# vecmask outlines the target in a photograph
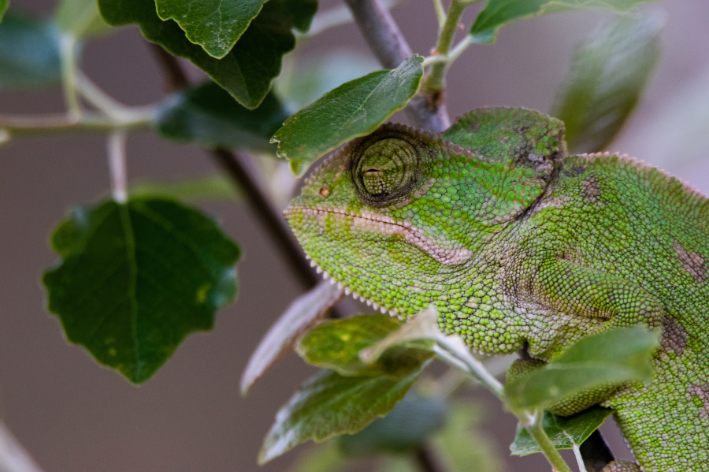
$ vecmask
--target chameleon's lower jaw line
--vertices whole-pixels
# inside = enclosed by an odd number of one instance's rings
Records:
[[[390,217],[364,211],[358,215],[349,213],[344,209],[332,207],[315,208],[291,205],[283,212],[287,220],[291,215],[299,213],[307,217],[317,218],[332,215],[336,217],[351,220],[355,228],[363,232],[373,232],[389,236],[397,235],[402,237],[408,242],[418,247],[424,251],[440,264],[449,265],[459,265],[469,260],[472,256],[472,252],[456,242],[443,241],[443,245],[432,239],[421,230],[407,220],[397,221]]]

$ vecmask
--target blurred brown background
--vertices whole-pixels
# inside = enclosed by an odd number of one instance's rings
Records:
[[[48,246],[48,234],[72,205],[89,203],[108,190],[108,176],[103,137],[90,135],[19,140],[0,147],[0,337],[0,388],[4,420],[46,472],[121,471],[141,472],[256,471],[256,454],[278,408],[311,370],[293,355],[279,364],[260,381],[245,399],[239,395],[239,377],[252,350],[271,323],[301,290],[300,284],[290,278],[266,235],[244,206],[229,201],[204,207],[219,219],[245,252],[239,265],[240,293],[236,303],[219,312],[215,332],[190,336],[168,364],[143,386],[135,388],[114,372],[100,367],[80,348],[66,344],[57,319],[47,314],[39,280],[41,271],[57,261]],[[706,193],[709,189],[709,4],[707,0],[666,0],[646,7],[664,12],[666,19],[663,57],[639,110],[614,148],[669,170]],[[448,108],[453,117],[480,106],[522,106],[547,111],[567,67],[574,45],[604,17],[599,13],[564,13],[517,23],[502,29],[495,46],[472,46],[453,67],[449,75]],[[161,77],[148,48],[134,27],[87,44],[83,62],[84,71],[114,97],[130,105],[154,103],[164,95]],[[131,135],[128,148],[130,177],[162,179],[207,174],[215,170],[209,158],[195,146],[165,143],[150,133]],[[436,22],[430,0],[410,0],[393,11],[414,51],[426,56],[435,42]],[[49,91],[0,93],[0,112],[28,113],[63,110],[59,89]],[[327,49],[344,46],[367,50],[358,30],[350,25],[325,33],[306,44],[301,57],[315,57]],[[494,434],[500,453],[506,457],[516,421],[484,394],[487,403],[485,425]],[[542,457],[508,460],[508,471],[549,471]],[[53,0],[14,0],[13,6],[46,16],[54,7]],[[629,456],[611,421],[603,427],[618,456]],[[259,470],[283,471],[298,453],[290,453]],[[322,8],[340,6],[334,0]]]

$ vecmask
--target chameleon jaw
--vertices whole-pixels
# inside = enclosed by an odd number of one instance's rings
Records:
[[[340,289],[344,290],[345,294],[352,297],[354,299],[363,302],[384,314],[388,314],[391,316],[404,320],[404,318],[393,310],[384,307],[379,305],[375,302],[364,297],[354,292],[342,284],[342,282],[338,281],[317,265],[307,253],[305,257],[309,260],[311,267],[314,267],[318,273],[322,274],[323,280],[328,280],[332,285],[337,284]]]
[[[463,247],[461,243],[456,243],[456,247],[444,247],[434,241],[422,231],[406,220],[399,222],[390,217],[375,213],[363,211],[358,215],[350,213],[343,209],[330,207],[320,208],[315,208],[300,206],[290,206],[283,212],[286,217],[292,213],[300,212],[304,215],[319,218],[332,214],[339,218],[349,218],[353,223],[355,228],[366,231],[370,231],[386,235],[400,235],[408,242],[418,247],[439,263],[446,265],[459,265],[470,259],[472,255],[471,251]],[[451,241],[443,241],[448,243]]]

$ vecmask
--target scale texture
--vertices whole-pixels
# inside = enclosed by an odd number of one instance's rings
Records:
[[[649,385],[605,385],[563,400],[549,410],[567,416],[597,403],[611,408],[640,465],[617,461],[603,471],[681,472],[709,470],[709,355],[707,336],[709,232],[709,201],[690,187],[656,169],[620,155],[567,155],[562,122],[538,113],[522,109],[490,108],[471,111],[440,136],[388,123],[369,136],[354,139],[315,171],[285,214],[298,240],[319,270],[374,307],[407,320],[434,303],[440,312],[439,325],[444,333],[460,335],[473,350],[491,354],[507,354],[525,347],[534,360],[517,362],[509,375],[522,375],[544,363],[583,336],[613,327],[642,323],[663,331],[661,350],[655,356],[657,380]]]

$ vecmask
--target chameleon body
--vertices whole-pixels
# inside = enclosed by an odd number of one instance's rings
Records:
[[[285,214],[296,236],[314,264],[356,296],[383,311],[407,319],[434,303],[439,310],[439,326],[444,333],[460,335],[471,349],[490,354],[507,354],[524,348],[534,357],[533,362],[518,361],[510,373],[520,375],[558,354],[581,337],[612,327],[643,323],[663,330],[661,348],[655,357],[656,381],[646,385],[610,385],[582,392],[549,408],[556,413],[569,415],[598,403],[611,409],[639,464],[612,462],[603,471],[709,471],[709,337],[706,333],[709,307],[709,202],[689,187],[658,170],[619,155],[566,155],[562,123],[539,113],[520,109],[493,108],[476,110],[460,118],[452,127],[438,136],[396,124],[386,124],[371,135],[355,139],[318,167]]]

